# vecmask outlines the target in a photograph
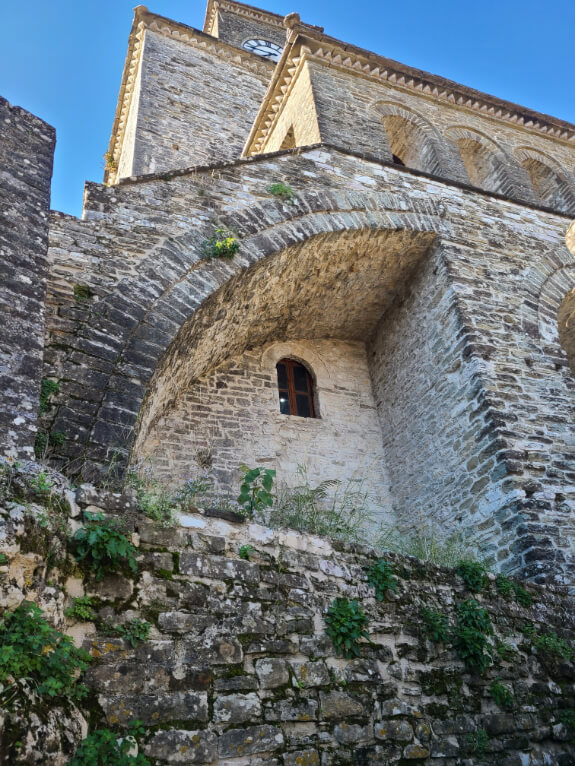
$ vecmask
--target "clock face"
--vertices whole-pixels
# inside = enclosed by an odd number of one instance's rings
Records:
[[[279,61],[283,48],[272,42],[262,39],[247,39],[241,46],[246,50],[252,52],[267,59],[275,62]]]

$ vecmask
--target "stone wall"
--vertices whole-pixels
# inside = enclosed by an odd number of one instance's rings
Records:
[[[313,487],[326,480],[340,480],[339,495],[351,479],[360,482],[353,487],[368,494],[368,506],[379,516],[391,509],[382,448],[382,435],[373,398],[364,344],[325,340],[284,342],[252,351],[228,361],[193,384],[148,434],[139,451],[140,456],[149,458],[154,475],[167,484],[182,484],[198,467],[190,457],[200,454],[204,461],[209,453],[217,495],[225,495],[238,486],[240,465],[273,467],[277,470],[277,483],[292,486],[304,481],[297,468],[305,469],[305,478]],[[285,357],[304,361],[314,378],[316,419],[282,415],[279,411],[276,362]],[[330,487],[329,496],[335,495],[336,487]]]
[[[568,766],[575,756],[572,733],[574,664],[567,658],[574,649],[575,627],[570,596],[558,589],[528,585],[520,604],[512,594],[504,596],[492,575],[477,594],[471,593],[457,572],[388,553],[384,558],[393,565],[395,584],[378,602],[365,573],[377,558],[374,551],[287,531],[195,513],[184,514],[179,528],[159,529],[137,513],[132,497],[100,492],[85,484],[67,499],[77,529],[81,509],[121,516],[138,548],[139,572],[135,577],[109,573],[100,582],[64,565],[61,550],[52,546],[51,569],[42,566],[42,554],[32,553],[33,539],[49,541],[49,524],[33,537],[34,522],[22,523],[24,509],[4,497],[0,518],[8,534],[0,548],[8,560],[0,571],[0,586],[11,591],[11,608],[24,598],[58,606],[47,613],[62,626],[62,607],[84,593],[95,598],[97,621],[80,623],[68,618],[68,632],[90,652],[93,660],[85,679],[94,696],[89,702],[92,726],[110,726],[120,733],[127,722],[137,717],[146,727],[139,747],[158,764],[186,763],[267,766],[428,763],[444,766],[490,762],[506,766],[557,764]],[[458,604],[473,598],[487,610],[495,633],[486,637],[494,659],[482,675],[471,672],[448,641],[432,642],[423,628],[423,607],[443,613],[455,629]],[[369,620],[357,659],[338,656],[326,633],[325,614],[336,597],[356,599]],[[64,764],[81,735],[77,724],[73,732],[53,721],[51,748],[43,751],[43,765]],[[152,623],[147,641],[133,644],[112,634],[114,627],[138,618]],[[42,725],[36,718],[22,735],[26,748],[5,753],[11,764],[38,762],[23,758],[41,738]],[[11,479],[20,499],[27,495],[21,467]],[[28,513],[33,517],[46,502],[35,489]],[[50,504],[67,490],[55,475]],[[494,684],[507,691],[506,702],[494,692]],[[40,469],[28,466],[23,473],[33,475]]]
[[[400,527],[411,531],[449,529],[454,520],[461,529],[463,519],[475,516],[481,503],[481,492],[491,479],[487,472],[495,465],[489,446],[489,432],[484,430],[484,413],[477,399],[480,391],[474,378],[474,364],[465,364],[466,343],[461,328],[457,305],[440,247],[410,283],[405,299],[385,316],[378,327],[368,353],[376,400],[381,419],[384,449],[394,507]],[[474,524],[465,529],[477,544],[493,537]]]
[[[0,98],[0,165],[3,170],[0,183],[0,313],[2,328],[0,335],[0,450],[17,458],[33,455],[42,368],[47,264],[46,260],[50,190],[55,136],[54,129],[38,118]]]

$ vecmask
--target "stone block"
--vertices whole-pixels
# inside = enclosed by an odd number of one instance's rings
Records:
[[[240,729],[234,729],[226,731],[218,739],[218,751],[220,758],[245,756],[268,751],[273,752],[281,748],[284,744],[284,737],[280,728],[266,724]]]
[[[342,720],[367,715],[368,713],[363,703],[357,698],[344,692],[336,691],[330,692],[322,692],[320,696],[322,716],[327,720]]]
[[[252,722],[261,716],[261,703],[259,697],[255,694],[235,694],[218,696],[214,699],[213,715],[213,719],[215,723],[229,724],[236,724]]]
[[[203,764],[213,762],[217,756],[217,738],[214,733],[203,730],[196,731],[171,729],[173,730],[156,731],[145,747],[144,752],[147,757],[161,760],[171,764]]]
[[[258,678],[261,688],[266,689],[271,689],[283,686],[288,684],[290,676],[287,664],[285,660],[272,658],[258,659],[254,665],[256,674]]]

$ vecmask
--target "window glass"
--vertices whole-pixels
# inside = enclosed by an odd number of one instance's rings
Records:
[[[278,382],[278,389],[280,408],[282,414],[299,416],[307,418],[315,416],[313,396],[313,382],[310,374],[304,365],[291,359],[282,359],[276,366]]]

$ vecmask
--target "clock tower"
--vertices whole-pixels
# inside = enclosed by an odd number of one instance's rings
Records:
[[[229,0],[209,0],[206,13],[204,28],[205,32],[229,44],[256,54],[271,61],[278,61],[285,43],[286,33],[282,16]]]

